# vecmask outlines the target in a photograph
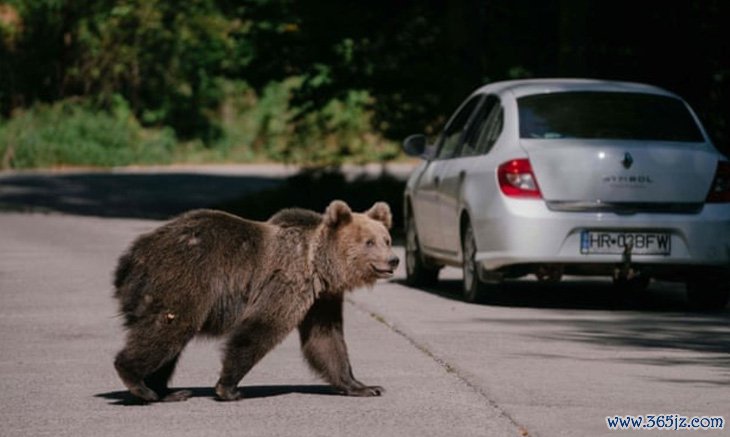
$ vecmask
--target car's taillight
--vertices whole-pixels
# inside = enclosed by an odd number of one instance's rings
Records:
[[[511,197],[532,198],[541,198],[541,193],[530,163],[528,159],[516,159],[504,163],[499,166],[497,172],[499,185],[502,192],[506,195]]]
[[[711,203],[725,203],[730,202],[730,162],[726,161],[719,161],[717,167],[712,185],[709,193],[706,202]]]

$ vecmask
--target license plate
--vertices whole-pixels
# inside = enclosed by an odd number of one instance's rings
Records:
[[[646,255],[670,255],[671,251],[671,235],[666,232],[626,232],[604,231],[596,231],[584,230],[581,234],[581,254],[622,254],[627,246],[632,245],[631,254]]]

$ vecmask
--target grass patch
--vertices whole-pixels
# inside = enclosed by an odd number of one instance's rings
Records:
[[[169,129],[153,129],[143,128],[131,112],[124,101],[120,99],[111,111],[95,110],[91,106],[77,100],[66,100],[50,104],[39,104],[28,110],[16,113],[11,119],[0,125],[0,164],[3,169],[11,168],[15,169],[66,166],[120,166],[134,164],[161,164],[170,162],[176,143],[175,134]]]
[[[243,162],[247,163],[280,162],[298,165],[322,167],[390,161],[401,157],[399,146],[374,132],[370,96],[365,92],[352,92],[340,99],[334,99],[318,110],[303,114],[293,109],[291,101],[293,91],[301,85],[301,78],[292,78],[279,82],[271,82],[259,95],[242,81],[224,81],[222,91],[225,96],[219,108],[210,115],[219,134],[215,139],[190,138],[180,142],[172,128],[146,128],[140,120],[151,121],[143,114],[137,117],[122,96],[115,96],[100,109],[94,102],[78,98],[67,99],[50,104],[38,104],[28,109],[15,111],[7,120],[0,119],[0,169],[17,169],[71,166],[108,167],[141,164],[187,163],[191,164]]]

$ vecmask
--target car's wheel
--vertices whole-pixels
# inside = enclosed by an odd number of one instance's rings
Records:
[[[689,304],[693,309],[700,310],[722,310],[727,306],[730,295],[730,284],[727,279],[711,278],[695,278],[689,280],[686,285],[686,291]]]
[[[406,275],[406,284],[413,286],[429,286],[435,284],[438,279],[439,267],[427,265],[420,249],[418,237],[414,219],[412,215],[409,215],[406,220],[406,243],[405,247]]]
[[[477,251],[473,228],[469,222],[466,223],[462,233],[462,251],[463,259],[462,263],[463,275],[463,296],[466,301],[471,302],[477,302],[482,300],[486,297],[487,287],[479,278],[478,266],[475,258]]]

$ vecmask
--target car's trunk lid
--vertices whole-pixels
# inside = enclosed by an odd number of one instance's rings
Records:
[[[551,209],[570,211],[594,211],[638,212],[643,211],[694,212],[702,207],[712,183],[718,159],[716,152],[704,143],[613,140],[522,139],[520,143],[528,155],[543,197]]]

